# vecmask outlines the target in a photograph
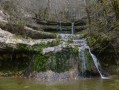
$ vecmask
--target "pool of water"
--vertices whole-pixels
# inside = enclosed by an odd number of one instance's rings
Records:
[[[119,80],[117,79],[104,80],[100,79],[90,79],[86,80],[74,81],[66,83],[61,83],[49,84],[51,83],[47,84],[49,83],[45,84],[41,84],[40,82],[36,82],[29,80],[20,79],[10,78],[0,78],[0,90],[119,90]]]

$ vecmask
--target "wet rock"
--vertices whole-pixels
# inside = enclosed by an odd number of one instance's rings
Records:
[[[78,70],[74,69],[70,70],[65,72],[59,73],[51,71],[41,72],[38,73],[38,72],[34,74],[31,75],[32,78],[37,81],[46,82],[61,82],[59,81],[63,82],[61,81],[66,82],[64,81],[78,80],[79,79],[79,75],[78,77],[79,73]]]

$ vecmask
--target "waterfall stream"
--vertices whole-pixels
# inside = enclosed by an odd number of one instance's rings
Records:
[[[86,72],[85,72],[87,69],[87,60],[85,55],[85,51],[83,50],[82,49],[81,54],[82,58],[81,59],[82,62],[81,63],[82,71],[81,69],[82,73],[82,75],[85,79],[86,75]]]
[[[74,44],[72,45],[78,45],[79,47],[79,51],[81,58],[80,57],[81,61],[81,68],[82,76],[85,77],[86,77],[87,64],[88,64],[85,52],[85,50],[88,50],[91,57],[96,68],[102,79],[110,79],[107,77],[105,77],[105,74],[104,76],[103,71],[99,62],[95,55],[91,53],[90,47],[87,45],[87,41],[84,39],[80,39],[79,40],[78,35],[74,35],[73,33],[71,34],[61,34],[59,35],[61,39],[67,41],[71,39],[72,38],[73,38],[73,42]]]
[[[66,48],[67,46],[68,45],[72,47],[72,48],[76,48],[74,47],[78,46],[79,52],[79,60],[77,62],[79,63],[80,61],[80,67],[78,64],[78,68],[79,66],[80,68],[79,72],[81,76],[85,78],[86,76],[87,78],[87,71],[89,72],[93,72],[90,70],[94,70],[93,69],[91,65],[95,66],[95,68],[100,75],[102,79],[108,79],[108,77],[105,77],[105,75],[103,69],[102,70],[101,65],[98,60],[94,54],[92,54],[91,50],[87,43],[86,39],[83,39],[81,34],[74,34],[74,24],[72,21],[71,26],[71,34],[67,34],[61,33],[63,34],[58,34],[59,39],[60,37],[61,43],[59,45],[52,47],[50,47],[43,49],[43,54],[45,54],[51,52],[56,52],[54,53],[60,52],[64,49],[62,48]],[[60,23],[60,29],[62,32],[61,21]],[[73,62],[75,61],[71,58],[69,59],[72,59],[68,61]],[[88,56],[89,53],[90,59]],[[68,57],[71,57],[70,54]],[[63,59],[60,60],[63,61]],[[53,62],[55,61],[54,59]],[[93,64],[88,64],[91,63]],[[69,65],[72,66],[74,65]],[[62,58],[61,56],[60,58]]]
[[[60,20],[60,31],[62,31],[62,24]]]
[[[109,79],[109,78],[104,76],[103,73],[103,71],[99,62],[97,58],[94,54],[92,54],[90,49],[89,47],[89,52],[92,58],[97,69],[102,79]]]
[[[74,34],[74,23],[72,21],[71,26],[72,26],[71,30],[71,34]]]

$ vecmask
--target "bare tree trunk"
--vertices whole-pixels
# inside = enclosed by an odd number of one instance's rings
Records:
[[[91,37],[91,20],[90,13],[88,8],[86,8],[86,10],[88,21],[89,31],[88,32]]]
[[[88,25],[89,29],[88,33],[91,37],[91,19],[90,15],[89,6],[87,4],[87,0],[84,0],[85,7],[87,15],[88,21]]]

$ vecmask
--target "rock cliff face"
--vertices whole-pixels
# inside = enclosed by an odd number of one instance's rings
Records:
[[[8,22],[9,18],[9,15],[4,13],[1,9],[0,12],[0,42],[7,44],[18,44],[18,43],[30,45],[34,45],[35,43],[38,44],[38,42],[42,41],[38,39],[44,39],[48,38],[51,39],[56,38],[56,35],[54,34],[44,32],[35,30],[29,27],[25,26],[24,25],[21,32],[20,30],[19,28],[18,30],[18,28],[12,31],[12,29],[8,28],[9,26],[9,20]],[[21,37],[25,34],[22,33],[22,31],[24,31],[26,35],[26,37],[29,37],[26,39],[23,37]],[[19,27],[14,24],[13,23],[13,26],[11,23],[12,27],[12,28],[17,27]],[[37,39],[38,40],[33,40],[33,39]],[[21,36],[19,36],[20,34]]]
[[[42,44],[52,43],[56,41],[56,34],[48,33],[41,30],[43,29],[39,28],[40,29],[36,30],[25,25],[21,26],[20,26],[16,23],[11,23],[11,19],[9,18],[13,17],[7,13],[4,9],[1,9],[0,12],[0,73],[1,71],[0,76],[2,75],[4,76],[13,75],[14,72],[18,72],[27,68],[28,67],[31,60],[33,56],[34,55],[38,52],[37,49],[33,48],[36,46]],[[6,74],[5,75],[4,70],[6,70]],[[17,69],[17,70],[14,69],[18,68]],[[11,71],[10,73],[8,72]]]
[[[72,40],[73,37],[69,37],[72,39],[70,41],[68,36],[66,41],[64,40],[59,40],[57,33],[45,32],[43,26],[40,25],[33,19],[35,14],[35,13],[39,12],[39,8],[43,9],[47,9],[48,7],[48,15],[49,13],[52,19],[49,20],[55,20],[54,15],[56,13],[62,12],[63,8],[67,9],[64,11],[70,10],[69,14],[70,14],[74,15],[72,13],[76,14],[76,18],[78,21],[74,24],[78,26],[79,24],[85,25],[86,23],[79,19],[81,19],[81,17],[80,12],[82,12],[82,17],[85,13],[81,11],[82,10],[84,9],[79,9],[78,5],[81,4],[82,6],[82,2],[81,0],[78,1],[81,2],[81,3],[77,4],[74,4],[79,0],[75,0],[77,1],[73,4],[71,0],[58,0],[54,1],[48,0],[49,1],[44,2],[44,0],[1,0],[0,2],[1,6],[0,15],[0,52],[1,56],[0,57],[0,67],[4,68],[5,65],[6,67],[6,63],[11,62],[8,64],[9,68],[12,63],[17,69],[23,65],[23,66],[27,66],[28,70],[27,69],[26,74],[30,72],[31,72],[31,68],[40,70],[44,71],[45,70],[53,67],[54,70],[54,68],[53,63],[54,65],[56,61],[55,69],[56,67],[59,72],[61,68],[61,71],[65,70],[66,72],[60,74],[55,72],[49,71],[45,73],[36,73],[34,79],[38,78],[42,81],[43,77],[47,79],[43,81],[47,81],[48,79],[52,79],[48,81],[54,81],[55,79],[60,80],[62,81],[67,79],[68,80],[77,79],[78,77],[78,69],[74,70],[68,71],[72,66],[69,66],[67,69],[66,63],[68,64],[74,62],[73,60],[78,53],[79,56],[79,48],[76,47],[80,47],[73,41]],[[71,22],[67,22],[64,22],[64,26],[69,27],[69,33],[70,31]],[[65,49],[65,48],[71,52],[66,52],[64,56],[61,51]],[[49,56],[54,56],[58,58],[55,60],[50,60]],[[60,65],[64,62],[65,60],[63,67],[62,69]],[[54,25],[57,26],[57,20]],[[62,54],[65,58],[60,57]],[[69,60],[70,53],[71,55],[70,59]],[[51,73],[51,76],[47,75]],[[49,66],[47,66],[51,64],[53,65]],[[60,66],[57,68],[58,64]],[[45,25],[44,25],[45,28],[47,26]],[[68,61],[72,60],[69,63]],[[50,2],[49,4],[46,2]],[[47,23],[51,23],[53,22],[49,22]],[[76,38],[79,39],[80,37]],[[59,12],[54,12],[57,11]],[[81,37],[82,38],[83,34]],[[66,37],[62,38],[63,39]],[[53,58],[55,57],[50,57]]]
[[[47,65],[50,61],[48,57],[55,55],[52,53],[56,53],[62,51],[63,48],[68,47],[65,45],[61,45],[59,44],[63,42],[61,42],[56,38],[59,36],[53,33],[45,32],[42,30],[36,30],[32,28],[27,26],[27,25],[20,26],[16,23],[12,23],[9,21],[11,16],[7,14],[7,13],[2,10],[0,12],[0,55],[0,67],[3,68],[12,68],[9,66],[13,66],[13,68],[11,69],[17,68],[17,69],[21,67],[23,68],[25,66],[24,70],[26,68],[31,69],[33,66],[33,64],[36,69],[38,64],[40,66],[41,64],[40,70],[44,69],[45,68],[41,66],[43,65]],[[50,72],[54,74],[54,76],[59,76],[61,77],[57,80],[65,78],[71,79],[70,78],[70,72],[68,72],[60,74],[55,74],[54,72]],[[55,78],[51,76],[51,77],[49,76],[50,79]],[[37,79],[39,77],[39,73],[38,75]],[[34,55],[36,55],[35,59],[34,56]],[[41,75],[40,77],[42,77],[42,72]],[[72,74],[71,77],[72,77],[74,76]],[[77,77],[77,73],[76,75],[75,77]],[[43,52],[43,53],[41,52],[42,50]],[[27,72],[29,71],[28,69]],[[69,77],[64,77],[67,76]],[[24,34],[25,32],[25,36]],[[51,56],[50,54],[51,52]],[[33,57],[33,60],[32,59]],[[47,79],[48,81],[48,78]],[[74,79],[76,78],[73,78]]]

